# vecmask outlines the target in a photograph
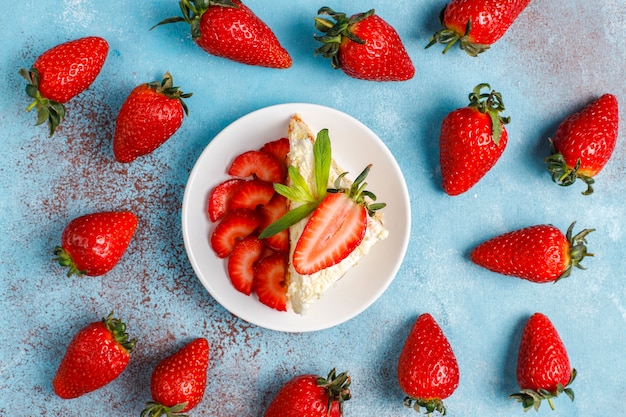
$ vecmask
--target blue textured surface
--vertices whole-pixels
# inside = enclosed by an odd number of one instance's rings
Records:
[[[566,189],[553,185],[541,162],[548,151],[546,139],[565,116],[607,91],[626,103],[626,17],[623,0],[534,0],[498,44],[475,60],[455,48],[444,57],[437,48],[423,49],[431,33],[438,29],[437,14],[446,1],[356,1],[313,4],[307,0],[276,2],[249,0],[246,4],[271,26],[294,60],[293,68],[283,71],[245,66],[204,54],[191,40],[185,24],[147,30],[163,18],[180,14],[176,0],[141,1],[25,0],[13,12],[5,4],[0,19],[0,78],[5,88],[0,100],[3,149],[0,159],[0,306],[4,316],[0,339],[0,416],[138,415],[149,395],[149,375],[157,361],[194,337],[205,336],[211,344],[211,362],[205,399],[191,415],[260,416],[280,385],[298,373],[326,373],[331,367],[351,371],[353,399],[346,405],[346,416],[409,416],[394,376],[397,358],[413,320],[421,313],[430,312],[441,325],[456,353],[461,371],[460,387],[447,401],[449,416],[522,416],[521,406],[506,397],[517,389],[514,373],[517,348],[523,323],[535,310],[547,314],[558,329],[579,374],[573,385],[577,400],[556,399],[556,412],[543,405],[539,415],[567,416],[622,415],[625,394],[626,292],[623,273],[626,202],[622,183],[626,168],[626,145],[623,128],[612,160],[597,178],[595,195],[582,197],[582,183]],[[408,254],[394,282],[379,300],[363,314],[335,328],[312,333],[289,334],[260,329],[232,316],[212,299],[193,274],[184,250],[179,219],[184,187],[193,164],[211,138],[232,121],[253,110],[283,102],[310,102],[333,107],[360,119],[382,138],[401,165],[411,194],[413,223]],[[446,113],[464,104],[472,87],[484,81],[502,93],[510,117],[508,148],[497,165],[473,190],[459,197],[447,197],[441,189],[438,162],[438,129]],[[324,4],[352,14],[372,7],[398,30],[417,68],[416,76],[408,82],[379,84],[351,79],[314,54],[313,16]],[[487,237],[531,224],[550,223],[564,229],[575,219],[580,227],[597,228],[588,238],[594,257],[586,260],[587,271],[574,271],[573,276],[554,285],[539,285],[490,273],[469,262],[468,250]],[[18,69],[29,66],[41,52],[63,41],[94,34],[108,39],[110,52],[102,72],[92,87],[68,104],[68,116],[53,138],[47,138],[45,126],[33,127],[35,116],[24,111],[28,103]],[[140,342],[127,370],[107,387],[73,401],[55,397],[50,384],[69,339],[79,329],[114,309]],[[195,93],[187,102],[191,112],[176,136],[151,155],[127,166],[113,161],[111,142],[116,114],[132,86],[160,78],[168,69],[181,89]],[[113,271],[101,278],[68,278],[51,260],[51,252],[68,220],[87,212],[129,208],[140,215],[140,227],[123,260]]]

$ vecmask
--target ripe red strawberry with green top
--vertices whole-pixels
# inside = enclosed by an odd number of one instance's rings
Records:
[[[314,37],[324,45],[316,49],[316,53],[331,59],[333,68],[343,70],[348,76],[359,79],[374,81],[403,81],[413,78],[415,71],[413,64],[396,30],[388,23],[371,10],[348,17],[343,13],[338,13],[328,7],[322,7],[317,14],[330,16],[334,21],[319,17],[315,19],[316,27],[323,35]]]
[[[364,197],[375,199],[373,194],[364,189],[365,185],[364,181],[370,169],[369,165],[357,178],[349,189],[340,187],[341,176],[336,180],[334,189],[329,189],[326,195],[311,215],[304,228],[295,246],[292,257],[292,263],[295,269],[299,274],[308,275],[339,263],[349,255],[362,241],[366,232],[368,215],[372,216],[375,210],[385,207],[384,203],[370,204]]]
[[[130,339],[126,331],[126,325],[111,313],[100,321],[89,324],[78,332],[70,343],[55,375],[52,383],[54,391],[59,397],[66,399],[75,398],[105,386],[119,376],[126,368],[136,343],[136,339]]]
[[[440,133],[440,160],[443,190],[449,195],[454,196],[464,193],[474,186],[496,163],[504,151],[508,140],[508,134],[504,126],[509,122],[509,118],[500,116],[501,112],[505,110],[501,94],[493,90],[485,93],[480,92],[485,88],[490,91],[490,84],[478,84],[469,96],[470,102],[468,106],[454,110],[444,118]]]
[[[471,260],[478,265],[497,273],[521,278],[538,283],[554,282],[570,275],[573,267],[584,269],[580,262],[587,256],[594,256],[586,251],[586,236],[595,229],[586,229],[573,236],[574,221],[570,226],[565,235],[557,228],[551,225],[536,225],[513,231],[497,236],[477,246],[471,253]]]
[[[96,79],[102,68],[108,53],[108,44],[104,38],[92,36],[86,37],[60,44],[48,50],[38,57],[30,69],[21,69],[20,73],[29,83],[26,87],[26,93],[35,100],[27,107],[27,111],[37,108],[38,115],[37,125],[47,122],[49,127],[49,133],[51,137],[60,123],[65,118],[66,112],[64,104],[90,86]]]
[[[238,0],[180,0],[180,6],[183,16],[170,18],[160,22],[156,26],[164,24],[179,22],[187,22],[191,27],[192,37],[196,44],[210,54],[245,64],[281,69],[288,68],[292,65],[292,59],[288,52],[284,49],[271,29],[250,9]]]
[[[579,178],[588,186],[583,195],[590,195],[593,191],[594,177],[602,170],[611,157],[617,141],[619,116],[618,102],[615,96],[610,94],[605,94],[581,110],[567,117],[558,127],[554,139],[550,140],[551,144],[551,155],[546,159],[547,169],[551,172],[553,181],[562,186],[569,186]]]
[[[424,407],[429,415],[436,411],[445,416],[447,410],[442,401],[448,397],[457,389],[459,382],[459,368],[453,351],[445,335],[433,317],[426,313],[419,316],[415,322],[405,342],[399,358],[397,371],[399,384],[402,390],[407,396],[404,400],[405,406],[414,408],[419,413],[420,407]]]
[[[343,415],[343,403],[351,398],[349,387],[351,382],[350,378],[345,372],[337,375],[334,368],[326,378],[310,374],[299,375],[293,378],[283,385],[264,413],[264,417],[339,417]]]
[[[54,253],[59,264],[69,268],[68,276],[74,274],[92,276],[98,276],[109,272],[119,261],[125,252],[135,232],[138,222],[137,217],[131,212],[99,212],[81,216],[71,221],[64,229],[61,239],[61,245],[55,248]]]
[[[162,82],[153,82],[143,84],[134,88],[122,106],[117,118],[113,144],[113,150],[116,161],[125,163],[134,161],[137,157],[149,154],[166,142],[181,127],[184,116],[189,112],[183,100],[190,97],[192,93],[182,93],[179,88],[173,85],[173,80],[169,72],[164,75]]]
[[[471,56],[476,56],[486,50],[503,36],[518,16],[530,2],[530,0],[511,0],[507,1],[497,0],[451,0],[440,13],[440,21],[444,28],[434,34],[426,48],[438,43],[446,45],[443,52],[447,52],[454,44],[458,43],[461,49]]]
[[[197,406],[202,400],[206,386],[206,376],[209,363],[209,352],[210,348],[208,342],[205,338],[197,338],[172,355],[162,360],[155,368],[152,374],[150,386],[152,401],[147,403],[146,408],[141,412],[141,417],[167,417],[181,415]]]
[[[573,402],[574,398],[573,390],[569,386],[575,378],[576,370],[571,367],[566,349],[557,331],[547,316],[541,313],[535,313],[528,320],[523,330],[519,349],[516,375],[521,391],[510,396],[522,403],[525,411],[531,408],[538,410],[544,398],[548,403],[550,408],[554,410],[552,399],[564,392]]]

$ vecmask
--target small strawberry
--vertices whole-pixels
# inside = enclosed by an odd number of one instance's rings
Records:
[[[396,30],[388,23],[376,14],[373,9],[367,12],[356,14],[348,18],[345,13],[338,13],[327,7],[322,7],[317,14],[330,16],[334,21],[319,17],[315,19],[316,29],[324,34],[314,38],[324,44],[316,49],[316,54],[320,54],[325,58],[331,58],[332,67],[336,69],[342,69],[348,76],[359,79],[374,81],[403,81],[411,79],[414,75],[415,69],[411,60]]]
[[[367,226],[367,215],[373,215],[375,210],[385,207],[383,202],[371,205],[365,200],[366,196],[374,199],[373,194],[365,190],[366,183],[362,183],[369,172],[369,165],[358,177],[349,189],[340,188],[340,176],[335,183],[335,189],[331,189],[314,211],[306,224],[293,252],[292,263],[297,273],[305,275],[311,274],[338,263],[347,257],[361,242],[364,238]]]
[[[188,111],[183,99],[190,97],[191,93],[183,93],[173,85],[173,79],[168,71],[164,76],[162,82],[153,82],[140,85],[134,88],[121,107],[117,118],[113,144],[113,150],[115,158],[118,162],[132,162],[138,157],[151,153],[171,137],[181,126],[184,116]]]
[[[567,117],[558,127],[554,139],[550,140],[551,146],[551,155],[546,159],[547,169],[551,172],[553,181],[562,186],[569,186],[580,178],[587,186],[587,190],[582,194],[587,195],[593,193],[594,176],[600,172],[612,156],[617,141],[619,116],[617,97],[610,94],[605,94],[579,111]]]
[[[253,288],[258,297],[260,302],[278,311],[286,311],[287,307],[286,285],[287,259],[286,255],[281,253],[276,253],[260,259],[255,268],[253,284]]]
[[[537,225],[509,232],[491,239],[477,246],[471,253],[471,260],[476,264],[497,273],[521,278],[538,283],[554,282],[570,275],[573,267],[584,269],[581,263],[585,256],[594,256],[586,251],[586,236],[595,229],[586,229],[573,236],[571,236],[575,222],[570,225],[565,236],[558,228],[551,225]]]
[[[182,16],[170,18],[158,23],[155,27],[164,24],[179,22],[187,22],[191,27],[192,37],[196,44],[210,54],[245,64],[259,66],[282,69],[291,67],[292,59],[288,52],[284,49],[270,28],[247,7],[239,0],[179,0]]]
[[[404,345],[399,358],[397,370],[399,383],[402,390],[407,396],[404,401],[405,405],[419,412],[420,407],[424,407],[429,415],[435,411],[445,415],[447,410],[442,401],[449,396],[457,389],[459,382],[459,368],[453,351],[441,328],[430,314],[424,313],[417,318]]]
[[[38,57],[30,69],[21,69],[20,73],[29,83],[26,87],[26,93],[35,100],[26,108],[27,112],[36,107],[38,114],[37,126],[47,121],[49,128],[49,135],[52,136],[60,123],[65,118],[66,112],[64,104],[90,86],[98,76],[105,62],[108,52],[108,44],[104,38],[92,36],[86,37],[60,44],[48,50]]]
[[[192,409],[201,402],[205,392],[209,359],[209,344],[205,338],[197,338],[172,355],[159,362],[152,373],[150,386],[152,401],[147,403],[145,409],[141,412],[141,417],[168,417],[179,416],[183,417],[183,413]]]
[[[132,238],[137,227],[138,221],[137,217],[131,212],[99,212],[81,216],[71,221],[64,229],[61,239],[61,246],[54,248],[55,260],[62,266],[69,267],[68,276],[74,274],[92,276],[98,276],[109,272],[119,261],[125,252]]]
[[[296,376],[283,385],[264,413],[264,417],[342,417],[344,402],[351,398],[349,387],[351,382],[350,378],[345,372],[337,375],[334,368],[326,378],[310,374]]]
[[[273,157],[263,152],[255,150],[250,150],[237,155],[226,172],[233,177],[244,178],[254,177],[272,183],[278,183],[282,182],[284,173],[280,163]]]
[[[260,259],[264,249],[263,243],[255,236],[250,236],[236,242],[227,261],[227,271],[232,284],[238,291],[246,295],[250,295],[252,293],[256,262]]]
[[[505,110],[501,94],[493,90],[487,93],[480,93],[485,88],[490,90],[489,84],[478,84],[469,96],[470,102],[468,106],[453,111],[446,116],[443,121],[440,134],[440,160],[443,190],[449,195],[454,196],[464,193],[476,184],[495,164],[503,153],[507,143],[508,135],[504,125],[509,122],[509,117],[500,117],[500,112]]]
[[[458,43],[461,49],[471,56],[475,56],[487,50],[493,44],[503,36],[518,16],[530,2],[530,0],[510,0],[506,1],[496,0],[451,0],[440,13],[440,21],[444,28],[434,34],[426,48],[438,43],[446,45],[443,52],[447,52],[454,44]]]
[[[231,211],[226,214],[217,225],[210,236],[210,243],[217,256],[221,258],[225,258],[230,255],[235,245],[239,240],[249,236],[258,228],[261,223],[261,216],[256,211],[245,209]]]
[[[232,178],[227,180],[226,180],[214,187],[209,194],[207,206],[207,211],[212,222],[215,222],[219,220],[225,215],[228,210],[229,201],[236,190],[245,180],[237,178]]]
[[[542,400],[546,400],[553,411],[554,409],[552,399],[564,392],[573,402],[574,398],[573,390],[568,387],[576,377],[576,370],[571,368],[566,349],[559,335],[550,320],[543,313],[535,313],[528,320],[523,330],[519,349],[516,375],[521,391],[510,396],[522,403],[525,411],[532,407],[538,411]]]
[[[246,209],[255,209],[259,206],[265,205],[269,203],[275,193],[272,183],[258,179],[251,179],[246,181],[245,181],[234,191],[229,203],[229,210]]]
[[[110,313],[107,317],[98,322],[91,323],[79,331],[71,341],[55,375],[52,383],[54,391],[59,397],[66,399],[75,398],[105,386],[119,376],[126,368],[136,344],[136,339],[130,339],[126,331],[126,325]]]

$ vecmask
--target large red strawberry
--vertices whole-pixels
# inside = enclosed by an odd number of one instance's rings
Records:
[[[271,29],[245,5],[239,0],[180,0],[180,6],[183,16],[169,18],[156,25],[178,22],[185,22],[190,24],[192,37],[196,44],[210,54],[246,64],[251,65],[283,69],[292,66],[292,59],[288,52],[284,49]]]
[[[516,375],[521,391],[510,396],[522,403],[525,411],[531,408],[538,410],[542,400],[546,399],[551,409],[555,409],[551,399],[564,392],[573,402],[574,398],[573,390],[568,387],[576,377],[576,370],[571,368],[566,349],[559,335],[548,317],[541,313],[535,313],[528,320],[523,330],[519,349]]]
[[[471,253],[471,260],[475,263],[494,272],[521,278],[538,283],[554,282],[570,275],[573,267],[584,269],[580,263],[585,257],[594,255],[587,252],[586,244],[586,236],[594,229],[586,229],[573,236],[574,221],[570,226],[565,235],[557,228],[551,225],[537,225],[509,232],[495,237],[477,246]]]
[[[611,157],[617,141],[619,116],[617,97],[610,94],[605,94],[581,110],[567,117],[558,127],[554,138],[551,142],[551,155],[546,159],[553,181],[563,186],[569,186],[579,178],[588,186],[583,194],[587,195],[593,192],[594,177],[601,171]]]
[[[469,96],[470,102],[468,106],[454,110],[444,118],[440,133],[440,160],[443,190],[449,195],[454,196],[464,193],[476,184],[495,164],[503,153],[507,143],[508,135],[504,125],[509,122],[509,118],[500,116],[501,112],[505,110],[501,94],[492,90],[488,84],[478,84]],[[491,91],[481,93],[484,88]]]
[[[326,378],[310,374],[296,376],[283,385],[264,413],[264,417],[342,417],[344,402],[351,398],[349,387],[351,382],[350,378],[345,372],[337,375],[334,368]]]
[[[431,38],[427,48],[437,43],[446,45],[443,51],[445,54],[456,42],[467,53],[471,56],[475,56],[483,52],[503,36],[518,16],[530,2],[530,0],[451,0],[440,13],[440,21],[444,28],[434,34]]]
[[[62,266],[69,267],[68,276],[75,274],[79,275],[98,276],[109,272],[119,261],[125,252],[137,228],[138,218],[131,212],[99,212],[81,216],[72,220],[64,229],[61,239],[61,245],[54,249],[55,259]]]
[[[36,107],[38,114],[37,125],[48,122],[50,137],[54,134],[55,130],[66,115],[65,103],[89,87],[96,79],[102,68],[108,53],[108,44],[104,38],[92,36],[86,37],[60,44],[48,50],[38,57],[30,69],[21,69],[20,73],[29,83],[26,87],[26,93],[35,100],[27,107],[27,112]]]
[[[375,210],[385,207],[384,203],[370,204],[365,197],[375,198],[372,193],[364,190],[364,181],[369,171],[369,165],[357,178],[349,189],[339,187],[339,180],[335,183],[336,188],[328,190],[327,194],[309,218],[296,244],[292,257],[292,263],[295,269],[299,274],[308,275],[334,265],[346,258],[362,241],[366,232],[368,215],[373,215]]]
[[[89,324],[78,332],[71,341],[53,379],[53,389],[58,396],[65,399],[75,398],[100,388],[117,378],[126,368],[137,339],[130,339],[126,331],[126,325],[111,313],[100,321]]]
[[[183,99],[190,97],[192,93],[183,93],[174,85],[171,75],[168,71],[164,76],[162,82],[154,82],[143,84],[134,88],[122,106],[117,118],[113,144],[113,150],[116,160],[120,162],[132,162],[138,157],[151,153],[171,137],[181,126],[184,116],[188,111]]]
[[[323,35],[314,37],[324,45],[316,49],[316,53],[326,58],[331,58],[333,68],[342,70],[348,75],[354,78],[375,81],[403,81],[413,78],[415,71],[413,64],[396,30],[388,23],[376,14],[373,9],[367,12],[356,14],[348,18],[345,13],[338,13],[327,7],[322,7],[317,13],[330,16],[334,21],[319,17],[315,19],[316,27]]]
[[[152,373],[150,386],[152,401],[147,403],[146,408],[141,412],[141,417],[167,417],[179,415],[196,407],[202,400],[206,386],[206,377],[209,361],[209,344],[205,338],[197,338],[172,355],[159,362]]]
[[[441,328],[430,314],[424,313],[417,318],[404,345],[399,358],[397,371],[400,387],[407,396],[404,401],[405,405],[419,411],[420,407],[424,407],[428,414],[437,411],[445,416],[446,410],[442,400],[450,396],[457,389],[459,382],[459,368],[453,351]]]

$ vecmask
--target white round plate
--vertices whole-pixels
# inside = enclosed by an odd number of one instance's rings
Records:
[[[228,126],[211,141],[200,156],[191,173],[184,194],[182,212],[182,228],[185,248],[195,273],[213,298],[233,314],[246,321],[265,328],[288,332],[316,331],[340,324],[358,315],[380,297],[394,278],[405,256],[411,227],[409,196],[405,180],[397,163],[388,148],[368,127],[352,117],[335,109],[313,104],[290,103],[267,107],[245,115]],[[334,159],[342,169],[349,172],[349,178],[354,179],[368,163],[374,164],[367,179],[368,186],[377,196],[377,201],[388,204],[383,210],[385,227],[389,230],[389,237],[375,245],[367,256],[348,273],[302,316],[291,312],[279,312],[265,306],[253,295],[247,296],[234,289],[227,275],[225,260],[217,257],[210,246],[209,237],[215,225],[209,220],[206,210],[208,196],[213,187],[228,178],[226,171],[232,159],[244,151],[260,148],[264,143],[287,136],[288,121],[298,112],[314,133],[328,127]]]

